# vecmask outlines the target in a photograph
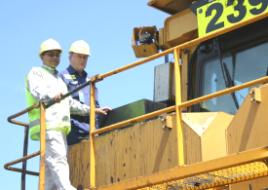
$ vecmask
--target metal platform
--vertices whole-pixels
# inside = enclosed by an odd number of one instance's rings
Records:
[[[155,185],[148,187],[140,189],[143,190],[180,190],[198,190],[221,186],[242,181],[253,179],[260,177],[267,176],[268,170],[267,163],[262,161],[257,161],[259,162],[254,162],[247,164],[242,165],[221,170],[206,173],[198,175],[191,177],[183,178],[185,179],[171,181],[163,184]]]
[[[128,180],[123,181],[119,183],[112,184],[104,187],[97,188],[102,190],[106,189],[113,190],[111,189],[121,190],[133,189],[148,190],[199,190],[211,188],[249,180],[261,177],[268,176],[268,147],[251,150],[213,160],[190,165],[178,167],[167,170],[154,174],[147,176],[141,176]]]

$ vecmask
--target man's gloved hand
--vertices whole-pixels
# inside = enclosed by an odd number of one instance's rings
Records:
[[[52,98],[51,98],[47,95],[42,98],[41,101],[42,102],[48,107],[50,106],[55,102],[60,102],[63,95],[64,94],[60,93],[58,94]]]
[[[107,115],[108,112],[112,110],[110,107],[100,107],[102,108],[97,108],[96,107],[95,112],[100,114]]]
[[[58,94],[52,98],[54,100],[52,101],[59,102],[60,102],[63,95],[61,92],[60,94]]]

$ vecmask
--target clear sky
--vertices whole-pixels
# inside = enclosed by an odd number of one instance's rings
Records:
[[[87,0],[66,1],[60,0],[54,1],[50,0],[42,1],[27,0],[23,1],[19,0],[0,0],[0,40],[1,70],[0,81],[1,87],[0,138],[0,148],[1,152],[0,161],[0,188],[7,190],[15,190],[20,189],[20,173],[10,172],[3,169],[4,163],[18,158],[22,156],[23,134],[23,127],[12,125],[5,121],[7,117],[25,108],[24,78],[30,68],[41,64],[38,54],[40,43],[45,40],[52,37],[60,42],[64,51],[61,59],[61,63],[58,69],[62,70],[68,66],[68,50],[69,46],[73,41],[82,39],[88,41],[92,50],[92,55],[88,62],[87,71],[90,75],[101,74],[138,60],[134,55],[131,45],[132,29],[138,26],[149,26],[156,25],[158,28],[163,27],[165,18],[169,15],[147,6],[147,0],[141,0],[93,1]],[[103,106],[107,105],[113,108],[144,98],[153,99],[153,67],[156,63],[145,66],[114,76],[103,81],[98,85],[100,94],[99,95],[100,102]],[[37,190],[37,177],[27,177],[27,190]],[[36,151],[40,148],[37,142],[30,141],[30,152]],[[34,170],[38,170],[38,159],[29,163],[28,167]],[[163,59],[158,59],[157,64],[165,63]],[[23,116],[20,121],[27,121],[27,117]]]

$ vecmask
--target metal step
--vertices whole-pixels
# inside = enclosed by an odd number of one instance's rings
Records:
[[[227,156],[217,159],[185,166],[181,166],[150,175],[146,176],[141,176],[102,187],[96,189],[103,190],[125,190],[129,189],[152,190],[199,190],[211,188],[249,180],[261,177],[268,176],[268,147],[261,148],[250,150],[236,154]]]

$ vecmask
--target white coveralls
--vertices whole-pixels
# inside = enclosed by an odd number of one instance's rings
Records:
[[[71,98],[66,98],[60,102],[55,104],[47,109],[46,110],[46,168],[45,166],[46,172],[45,179],[46,190],[77,190],[71,184],[69,178],[69,166],[67,160],[67,151],[66,136],[69,132],[71,127],[70,120],[70,112],[83,115],[88,114],[89,110],[88,106],[84,105],[70,97]],[[43,65],[42,67],[35,67],[31,69],[27,76],[28,90],[37,101],[42,100],[48,100],[52,98],[61,93],[65,95],[68,91],[67,87],[61,78],[57,75],[57,71],[47,66]]]

